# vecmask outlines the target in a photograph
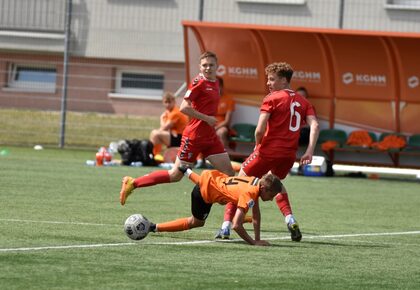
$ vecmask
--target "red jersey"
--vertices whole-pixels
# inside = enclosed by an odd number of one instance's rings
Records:
[[[223,205],[232,202],[247,212],[250,207],[251,209],[258,200],[260,187],[259,188],[260,179],[252,176],[231,177],[217,170],[204,170],[201,174],[199,183],[200,191],[204,201],[209,204],[218,203]]]
[[[211,116],[216,116],[218,103],[220,99],[219,86],[219,82],[206,79],[203,75],[199,74],[192,82],[189,86],[184,98],[190,100],[192,108],[201,113]],[[214,128],[202,120],[193,118],[191,118],[190,121],[184,131],[184,136],[187,136],[192,139],[207,137],[216,134]]]
[[[271,157],[282,155],[296,154],[298,147],[300,132],[301,127],[306,124],[306,117],[312,115],[316,116],[315,109],[309,102],[307,99],[291,90],[287,90],[274,91],[265,97],[260,108],[260,112],[265,112],[270,114],[268,121],[267,128],[259,148],[260,153],[262,156]]]

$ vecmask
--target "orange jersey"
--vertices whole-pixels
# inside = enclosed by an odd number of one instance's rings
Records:
[[[218,121],[217,124],[223,122],[228,111],[234,111],[235,107],[235,103],[233,97],[229,95],[222,95],[219,102],[217,113],[215,117],[216,117]]]
[[[171,132],[178,134],[182,134],[184,129],[186,126],[188,122],[188,117],[182,113],[180,111],[178,107],[174,105],[174,108],[170,111],[165,111],[163,117],[163,121],[165,122],[169,121],[173,123],[173,127],[171,128]]]
[[[259,178],[249,176],[233,177],[216,170],[205,170],[201,173],[199,185],[200,187],[200,191],[204,201],[209,204],[218,203],[223,205],[232,202],[247,212],[258,200],[260,187],[259,186],[260,181]]]

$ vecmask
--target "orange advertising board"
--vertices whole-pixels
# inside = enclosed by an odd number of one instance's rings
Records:
[[[219,57],[219,75],[225,79],[225,90],[241,104],[258,107],[263,97],[267,94],[265,68],[269,63],[284,61],[291,64],[295,72],[291,84],[293,89],[303,85],[309,91],[310,99],[315,106],[320,118],[328,121],[331,127],[341,124],[378,132],[393,131],[409,134],[420,133],[420,126],[413,125],[414,119],[420,117],[420,59],[417,54],[420,49],[420,34],[410,34],[360,31],[347,31],[331,29],[313,29],[218,23],[192,22],[184,22],[187,68],[187,82],[198,72],[198,55],[206,50],[214,51]]]

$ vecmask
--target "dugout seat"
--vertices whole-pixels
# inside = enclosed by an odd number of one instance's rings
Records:
[[[233,135],[229,137],[229,146],[232,150],[228,152],[231,159],[242,162],[252,151],[252,150],[255,145],[255,132],[256,126],[252,124],[244,123],[237,123],[232,126]]]
[[[232,126],[232,128],[235,132],[235,135],[230,137],[230,141],[236,142],[251,143],[255,142],[255,132],[256,126],[252,124],[244,123],[237,123]]]
[[[411,136],[410,136],[408,140],[406,148],[404,148],[404,151],[419,151],[420,153],[420,134],[415,134]]]
[[[317,144],[321,144],[328,141],[336,141],[339,145],[341,148],[346,142],[347,138],[347,134],[344,130],[338,129],[324,129],[320,131]]]
[[[373,143],[378,141],[378,139],[375,133],[363,130],[355,130],[357,131],[352,131],[348,136],[346,143],[342,146],[345,148],[357,150],[358,149],[363,149],[370,148]],[[370,136],[370,141],[369,139]]]

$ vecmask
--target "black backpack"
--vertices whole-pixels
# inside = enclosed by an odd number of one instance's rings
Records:
[[[121,156],[122,165],[130,165],[134,162],[142,162],[146,166],[155,166],[156,164],[153,153],[153,143],[149,140],[142,140],[134,139],[132,140],[123,140],[119,142],[118,147],[118,151]]]

